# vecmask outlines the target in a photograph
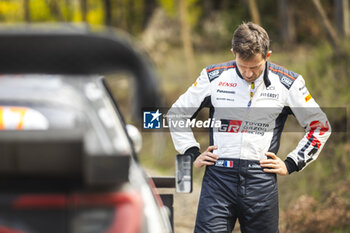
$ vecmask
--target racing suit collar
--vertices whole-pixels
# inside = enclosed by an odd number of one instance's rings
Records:
[[[272,84],[271,83],[268,77],[268,69],[270,65],[271,64],[267,61],[266,60],[265,69],[263,72],[264,74],[263,78],[265,86],[268,87]],[[243,79],[243,78],[239,70],[237,65],[236,64],[236,69],[235,69],[238,76],[242,79]]]
[[[265,75],[265,69],[260,76],[254,81],[256,87],[257,86],[265,79],[263,78]]]
[[[268,77],[268,72],[270,64],[268,61],[266,61],[264,73],[264,78],[263,76],[265,86],[268,87],[271,85],[271,82]]]

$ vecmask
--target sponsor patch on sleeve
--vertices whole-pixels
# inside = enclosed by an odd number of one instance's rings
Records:
[[[283,76],[280,80],[283,85],[289,89],[292,85],[294,81],[294,80],[285,76]]]
[[[218,77],[219,77],[222,71],[221,69],[215,69],[210,71],[209,70],[208,74],[210,81],[212,81]]]
[[[312,98],[311,94],[308,94],[305,98],[305,102],[307,102]]]

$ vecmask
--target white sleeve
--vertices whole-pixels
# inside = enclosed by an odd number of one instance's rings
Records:
[[[168,123],[171,135],[175,148],[178,152],[183,154],[186,150],[192,147],[196,147],[200,148],[199,144],[194,137],[192,130],[189,128],[185,129],[181,129],[178,127],[176,127],[168,121],[185,121],[193,116],[193,115],[199,108],[206,97],[210,98],[210,82],[205,69],[203,69],[200,75],[197,79],[195,83],[183,94],[182,94],[172,106],[168,113],[167,112]]]
[[[297,146],[287,157],[292,159],[298,168],[298,170],[302,170],[310,163],[316,159],[330,135],[331,133],[331,126],[324,112],[320,108],[311,95],[305,86],[305,82],[302,76],[299,76],[290,88],[288,98],[288,104],[300,125],[304,128],[306,132],[304,136],[300,141]]]

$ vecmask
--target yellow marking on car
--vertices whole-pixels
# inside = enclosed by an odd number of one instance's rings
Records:
[[[4,106],[0,106],[0,130],[4,130],[7,128],[12,128],[11,125],[14,124],[16,130],[21,130],[23,129],[24,121],[25,116],[28,110],[29,109],[24,107]]]
[[[0,130],[4,129],[3,120],[3,107],[0,107]]]
[[[24,117],[27,112],[28,109],[27,108],[15,107],[11,107],[9,108],[13,113],[17,113],[19,116],[19,120],[17,124],[17,130],[22,130],[23,128]]]

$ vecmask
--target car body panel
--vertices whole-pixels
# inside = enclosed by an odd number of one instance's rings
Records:
[[[107,30],[99,34],[83,29],[72,28],[60,30],[34,30],[30,27],[17,27],[12,30],[0,28],[0,50],[8,55],[0,69],[0,153],[0,231],[7,232],[37,233],[48,232],[55,233],[126,232],[163,233],[172,231],[166,212],[154,187],[138,162],[134,147],[126,129],[125,123],[116,102],[112,97],[100,72],[131,72],[137,81],[138,100],[135,104],[137,111],[142,106],[155,104],[158,100],[155,79],[152,72],[138,53],[128,41]]]

